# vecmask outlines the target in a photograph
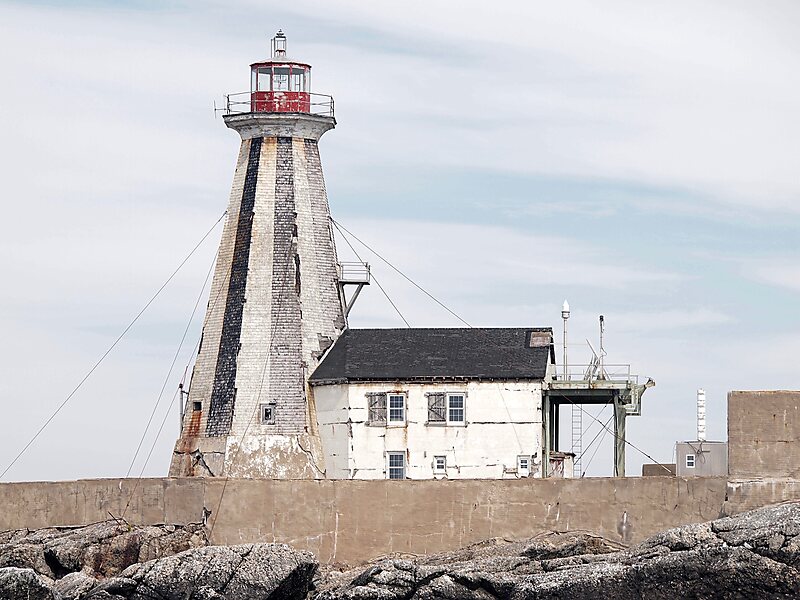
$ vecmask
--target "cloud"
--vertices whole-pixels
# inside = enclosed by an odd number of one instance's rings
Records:
[[[657,331],[672,331],[685,328],[693,328],[732,323],[734,321],[733,317],[720,311],[701,307],[696,309],[672,309],[657,311],[642,311],[624,312],[615,316],[615,323],[621,330],[645,333]]]
[[[0,358],[6,374],[0,381],[0,403],[13,426],[0,443],[4,456],[14,455],[225,208],[239,139],[211,112],[215,98],[248,87],[248,63],[265,54],[272,29],[287,29],[291,51],[313,62],[315,89],[336,96],[338,127],[321,141],[329,193],[338,218],[473,325],[558,325],[561,300],[572,302],[574,339],[596,338],[596,316],[605,313],[613,358],[659,380],[646,403],[646,416],[630,425],[636,441],[666,459],[681,426],[691,431],[693,387],[705,385],[719,402],[709,427],[724,436],[723,392],[729,387],[761,385],[751,357],[788,325],[763,308],[781,301],[781,316],[795,314],[794,300],[763,292],[777,286],[796,292],[795,233],[798,215],[795,140],[799,137],[797,67],[796,4],[670,3],[657,8],[629,3],[607,7],[584,1],[568,5],[460,3],[295,2],[277,7],[260,1],[132,3],[89,1],[81,3],[6,3],[0,6],[0,75],[8,92],[0,100],[0,175],[4,213],[0,223],[0,270],[6,283],[0,301]],[[18,479],[124,475],[216,248],[211,239],[90,380],[11,475]],[[372,256],[375,273],[413,325],[455,325],[459,322]],[[357,302],[352,323],[362,326],[398,325],[400,320],[374,285]],[[770,353],[770,385],[791,385],[793,343],[787,336]],[[146,474],[164,474],[178,423],[170,419]],[[761,256],[771,243],[790,249],[768,262],[730,258],[732,244],[742,257]],[[756,351],[740,332],[757,327],[764,340]]]
[[[797,57],[797,46],[784,17],[762,10],[755,19],[744,10],[730,10],[722,3],[709,4],[700,9],[679,3],[660,7],[659,18],[629,5],[624,10],[600,11],[588,2],[564,7],[532,5],[488,8],[472,2],[458,10],[448,3],[425,7],[426,20],[415,19],[414,2],[401,8],[384,5],[368,11],[349,2],[328,5],[319,16],[389,31],[403,28],[411,45],[416,37],[425,35],[470,48],[480,39],[484,57],[463,68],[436,63],[436,56],[386,59],[380,55],[361,55],[343,39],[330,49],[338,64],[360,64],[370,75],[354,89],[339,89],[342,107],[352,106],[359,121],[369,121],[372,144],[394,140],[382,153],[365,152],[366,156],[385,156],[388,150],[398,161],[499,167],[510,171],[613,176],[622,179],[683,185],[726,200],[729,204],[788,211],[797,211],[791,147],[799,125],[792,108],[800,91],[785,74]],[[423,126],[428,142],[405,153]],[[796,13],[798,7],[786,4],[788,13]],[[382,118],[393,105],[392,119]],[[304,11],[309,5],[300,3],[295,10]],[[409,128],[407,124],[417,121],[421,127]]]
[[[800,291],[800,263],[796,262],[791,262],[780,259],[766,261],[747,261],[743,269],[744,273],[751,278],[764,283],[794,291]]]
[[[458,304],[467,303],[478,320],[498,313],[490,307],[504,305],[507,312],[515,300],[530,294],[531,304],[541,304],[550,294],[544,290],[554,285],[620,292],[644,286],[670,288],[680,284],[685,277],[679,273],[636,266],[635,262],[617,255],[613,251],[573,238],[532,231],[524,233],[505,227],[401,220],[349,219],[343,226],[371,247],[436,296]],[[397,293],[399,305],[410,306],[415,319],[429,320],[435,314],[451,319],[427,300],[420,306],[423,297],[381,260],[350,238],[358,254],[373,265],[373,270],[383,286],[392,293]],[[342,238],[336,242],[341,257],[356,258]],[[385,307],[378,290],[372,289],[369,295]]]

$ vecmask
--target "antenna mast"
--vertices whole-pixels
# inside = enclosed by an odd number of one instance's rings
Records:
[[[604,368],[604,358],[606,354],[604,348],[604,316],[600,314],[599,318],[600,334],[599,357],[599,366],[598,379],[606,379],[606,374]]]
[[[697,389],[697,440],[700,442],[706,441],[706,394],[704,389]]]
[[[566,299],[562,306],[563,334],[563,377],[565,381],[568,380],[568,372],[567,349],[567,321],[570,316],[570,308]]]

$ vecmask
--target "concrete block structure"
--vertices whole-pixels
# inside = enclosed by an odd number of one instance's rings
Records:
[[[733,391],[728,394],[728,409],[729,475],[732,479],[775,478],[800,479],[800,391]]]
[[[285,39],[279,34],[270,60],[251,65],[253,86],[242,106],[230,98],[224,124],[241,134],[241,143],[200,346],[191,381],[181,435],[175,447],[170,470],[171,476],[209,476],[315,478],[324,474],[324,462],[307,382],[322,356],[346,326],[339,294],[337,260],[318,146],[319,137],[335,126],[331,99],[325,97],[318,103],[308,88],[310,66],[285,58]]]

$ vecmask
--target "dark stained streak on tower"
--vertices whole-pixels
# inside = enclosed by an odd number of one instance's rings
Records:
[[[240,339],[249,261],[258,170],[263,138],[258,137],[251,140],[247,168],[237,226],[228,291],[214,381],[206,429],[208,436],[220,436],[229,434],[232,423],[236,389],[237,356],[240,346]]]
[[[271,340],[270,355],[272,359],[271,377],[268,383],[270,401],[276,402],[276,424],[282,433],[301,433],[304,429],[306,408],[305,403],[305,380],[295,375],[299,373],[298,366],[302,365],[301,344],[301,305],[299,296],[300,264],[297,245],[297,216],[295,200],[294,177],[293,140],[288,137],[278,137],[276,155],[275,203],[273,249],[273,267],[271,293],[273,298],[273,324],[280,333]],[[293,270],[295,277],[291,277]]]

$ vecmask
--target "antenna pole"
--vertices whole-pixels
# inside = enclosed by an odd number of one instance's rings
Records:
[[[605,379],[605,374],[603,362],[605,354],[604,347],[604,316],[600,314],[599,319],[600,328],[599,367],[599,379]]]
[[[697,439],[700,443],[706,440],[706,394],[704,389],[697,389]]]
[[[562,306],[563,334],[563,377],[565,381],[568,379],[567,340],[567,321],[570,315],[570,310],[568,302],[565,300]]]

